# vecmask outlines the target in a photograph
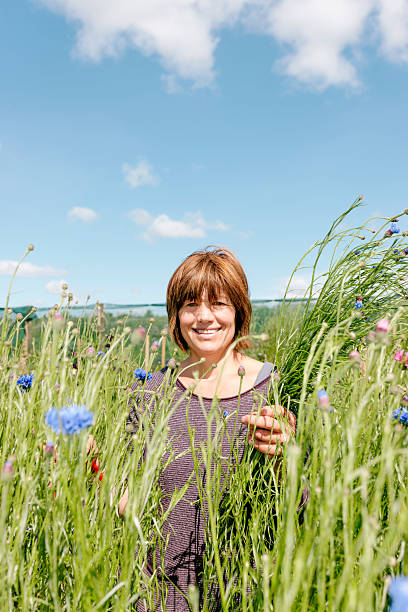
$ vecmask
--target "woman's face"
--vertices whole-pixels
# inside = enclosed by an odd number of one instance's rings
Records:
[[[186,301],[183,305],[179,312],[179,320],[181,333],[189,347],[190,353],[200,358],[207,355],[224,353],[233,341],[235,333],[235,309],[227,296],[221,295],[215,300],[210,302],[205,291],[199,300]]]

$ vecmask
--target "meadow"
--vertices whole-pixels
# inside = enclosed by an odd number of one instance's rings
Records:
[[[292,303],[289,292],[280,309],[254,309],[254,347],[248,352],[277,363],[278,373],[271,379],[270,402],[288,406],[297,416],[297,433],[279,457],[269,460],[248,445],[242,462],[227,471],[219,452],[224,429],[216,404],[206,418],[217,423],[217,433],[198,449],[192,442],[198,486],[203,465],[208,467],[205,487],[199,486],[202,513],[208,527],[202,593],[192,587],[188,598],[192,610],[282,611],[384,611],[390,607],[390,583],[394,585],[393,610],[406,610],[393,578],[407,574],[408,478],[408,339],[407,210],[381,220],[368,220],[363,226],[344,229],[350,214],[362,204],[359,197],[298,264],[297,271],[310,261],[311,284],[304,304]],[[156,600],[165,607],[166,585],[157,576],[144,573],[149,547],[165,551],[161,527],[167,516],[162,507],[158,476],[174,458],[166,427],[172,408],[172,379],[175,369],[167,369],[164,394],[142,418],[129,455],[129,433],[126,427],[136,368],[152,371],[161,367],[161,345],[166,337],[166,359],[180,360],[182,355],[161,331],[166,322],[145,319],[146,335],[135,333],[142,321],[125,317],[110,320],[102,332],[95,318],[72,318],[66,295],[47,317],[35,322],[36,330],[28,355],[18,332],[25,323],[6,314],[0,322],[0,415],[2,426],[0,432],[0,610],[119,610],[152,609]],[[63,409],[76,404],[78,420],[66,420],[66,433],[55,433],[62,421],[51,408]],[[118,502],[127,483],[132,493],[124,517],[119,515]],[[91,433],[99,449],[97,458],[86,447]],[[300,511],[299,504],[305,487],[310,499]],[[150,350],[147,364],[145,347],[156,337],[159,343]],[[184,490],[174,492],[170,508],[182,497]],[[323,260],[327,269],[319,274]]]

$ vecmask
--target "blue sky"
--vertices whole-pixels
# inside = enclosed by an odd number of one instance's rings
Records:
[[[23,0],[1,4],[0,13],[0,198],[2,217],[0,257],[0,302],[4,302],[12,268],[30,242],[35,245],[14,285],[11,304],[53,305],[61,282],[65,280],[81,304],[89,293],[92,301],[123,303],[162,302],[170,275],[186,255],[211,243],[231,247],[245,266],[253,298],[281,297],[285,280],[306,249],[324,233],[333,220],[362,192],[367,205],[354,216],[362,221],[373,214],[391,215],[407,207],[408,2],[397,0],[343,0],[335,5],[319,0],[149,0]],[[307,279],[307,272],[296,281],[301,290]]]

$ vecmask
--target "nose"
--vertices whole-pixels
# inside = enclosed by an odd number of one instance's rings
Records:
[[[198,304],[198,308],[196,314],[198,320],[203,321],[208,321],[213,319],[213,314],[211,309],[208,303],[204,301],[203,301]]]

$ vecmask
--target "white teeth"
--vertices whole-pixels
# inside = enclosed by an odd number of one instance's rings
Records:
[[[195,332],[200,334],[211,335],[219,331],[220,330],[214,329],[196,329]]]

